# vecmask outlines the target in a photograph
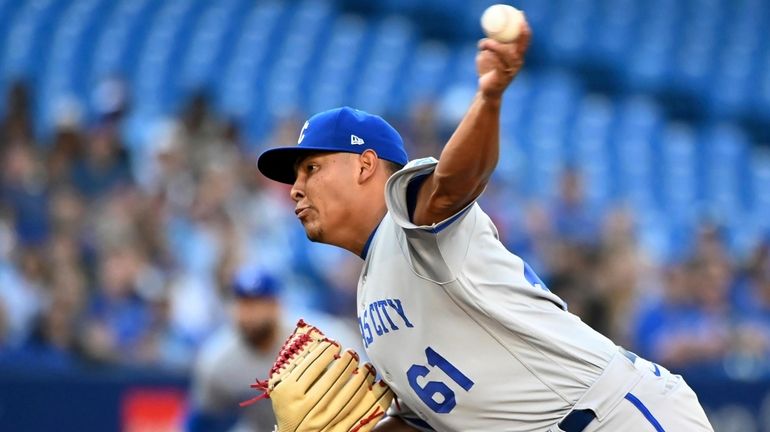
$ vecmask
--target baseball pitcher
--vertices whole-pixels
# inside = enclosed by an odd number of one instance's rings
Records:
[[[364,261],[357,294],[358,315],[365,351],[379,374],[396,397],[387,415],[373,425],[378,413],[373,400],[388,402],[382,391],[369,398],[352,423],[335,427],[331,416],[306,428],[318,404],[293,402],[288,396],[272,400],[281,430],[325,430],[426,431],[579,431],[671,432],[712,430],[695,394],[681,377],[620,347],[570,314],[562,300],[551,292],[528,265],[501,244],[495,226],[475,201],[485,188],[498,161],[501,97],[523,64],[531,32],[524,22],[518,38],[509,44],[481,39],[477,56],[478,93],[438,159],[408,160],[400,135],[380,117],[345,107],[323,112],[310,118],[301,130],[297,146],[267,150],[259,157],[258,168],[267,178],[292,185],[291,197],[296,204],[296,214],[311,241],[333,244],[359,255]],[[332,364],[336,357],[351,363],[349,356],[325,356],[297,348],[281,364],[299,361],[301,371],[317,360],[335,374],[346,368]],[[316,368],[314,390],[323,389],[326,410],[346,405],[333,402],[338,378],[323,380],[323,368]],[[295,380],[274,380],[276,393],[284,385],[291,389]],[[303,419],[281,429],[280,416]],[[378,389],[372,377],[369,388]]]

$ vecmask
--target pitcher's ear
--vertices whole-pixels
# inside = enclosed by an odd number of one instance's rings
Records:
[[[376,153],[373,150],[369,149],[360,154],[358,159],[359,163],[359,183],[363,183],[373,176],[376,172],[378,168],[379,163],[379,159]]]

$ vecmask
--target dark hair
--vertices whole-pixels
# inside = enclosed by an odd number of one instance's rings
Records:
[[[386,166],[391,175],[402,169],[405,166],[391,161],[385,160]]]

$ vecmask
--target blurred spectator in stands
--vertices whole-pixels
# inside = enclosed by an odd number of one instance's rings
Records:
[[[558,253],[562,255],[562,259],[570,262],[569,266],[562,267],[560,271],[552,273],[548,282],[548,288],[561,297],[568,305],[570,312],[577,315],[587,324],[593,328],[605,334],[609,334],[611,330],[610,325],[611,313],[609,304],[599,291],[596,283],[598,261],[599,257],[594,249],[582,249],[574,245],[562,244]]]
[[[221,138],[225,147],[231,149],[239,150],[242,155],[250,155],[249,149],[242,135],[242,131],[239,122],[233,118],[225,120]]]
[[[139,183],[145,193],[152,197],[160,207],[165,207],[165,211],[172,215],[186,212],[192,204],[195,192],[195,181],[190,164],[190,156],[186,150],[180,125],[174,122],[166,122],[158,128],[158,132],[150,144],[149,158],[141,158],[133,163],[140,165],[147,165],[140,168],[134,167],[143,173]]]
[[[88,250],[93,252],[100,263],[97,276],[97,289],[89,309],[86,328],[87,347],[90,355],[98,360],[110,362],[117,360],[115,354],[119,354],[130,363],[161,365],[180,367],[188,364],[191,352],[188,344],[180,334],[170,327],[168,275],[164,272],[171,264],[158,214],[151,200],[130,189],[113,192],[100,206],[92,207],[98,209],[88,222],[89,228],[86,240]],[[62,254],[67,255],[66,245],[73,246],[74,240],[64,238]],[[88,339],[91,335],[96,337],[92,345]]]
[[[672,368],[695,367],[707,368],[713,371],[721,371],[721,361],[728,349],[732,334],[728,293],[732,275],[729,268],[695,259],[684,268],[674,267],[667,272],[667,282],[661,302],[639,316],[636,335],[637,345],[645,355],[652,360]]]
[[[39,318],[35,331],[25,346],[20,351],[17,359],[21,360],[19,364],[27,367],[44,368],[65,368],[74,367],[78,361],[78,354],[75,346],[76,340],[77,312],[79,312],[56,295],[50,305]]]
[[[575,167],[565,167],[559,178],[559,187],[557,197],[550,210],[552,220],[556,235],[568,243],[583,246],[593,246],[599,239],[600,215],[593,211],[585,200],[583,179],[580,172]]]
[[[85,205],[74,190],[68,187],[62,187],[53,191],[49,208],[50,212],[49,216],[52,232],[46,247],[46,251],[48,263],[52,268],[63,267],[74,267],[78,268],[84,264],[84,244],[83,229],[87,216]]]
[[[768,253],[767,243],[763,243],[757,247],[756,251],[748,266],[747,279],[737,300],[736,311],[736,333],[729,359],[731,368],[733,373],[740,374],[741,378],[752,378],[763,374],[770,375],[770,257]]]
[[[128,91],[125,80],[120,75],[109,75],[102,79],[94,88],[91,98],[91,102],[97,117],[98,123],[107,123],[118,124],[122,121],[130,106]]]
[[[30,145],[34,142],[32,121],[30,115],[32,111],[32,102],[29,93],[29,89],[24,81],[15,81],[11,85],[8,91],[5,107],[5,116],[0,123],[0,149],[10,146],[21,145]]]
[[[124,245],[131,247],[139,246],[138,227],[142,223],[140,210],[143,198],[133,189],[121,189],[113,192],[100,201],[94,203],[89,206],[88,217],[83,226],[86,245],[89,254],[101,255],[106,251],[117,249]]]
[[[160,272],[147,272],[140,279],[138,290],[148,306],[149,314],[149,321],[147,333],[142,339],[138,349],[138,359],[136,363],[147,365],[169,370],[186,370],[190,368],[193,362],[195,353],[199,345],[199,341],[192,341],[176,327],[172,325],[172,304],[169,290],[170,286]]]
[[[336,263],[325,271],[326,279],[330,289],[326,301],[326,307],[322,309],[339,317],[356,318],[356,299],[358,283],[363,263],[358,257],[351,254],[341,256]]]
[[[693,283],[690,273],[694,266],[687,267],[682,264],[672,264],[664,270],[662,282],[663,286],[659,291],[661,296],[651,299],[647,303],[642,305],[635,318],[634,345],[641,355],[651,360],[665,363],[673,358],[675,364],[678,360],[672,347],[681,342],[685,342],[688,336],[685,327],[687,322],[692,320],[695,313],[695,300],[691,292]]]
[[[548,220],[547,224],[551,235],[547,238],[543,256],[548,270],[546,280],[548,287],[567,302],[571,311],[582,318],[588,324],[600,332],[608,333],[609,317],[608,305],[599,294],[596,281],[600,255],[598,244],[599,221],[598,216],[590,212],[584,198],[582,179],[580,173],[572,167],[565,167],[559,179],[559,189],[555,201],[551,203],[546,216]]]
[[[74,167],[75,162],[81,159],[83,152],[83,134],[79,124],[71,119],[59,121],[55,130],[52,142],[47,157],[47,167],[48,183],[51,185],[63,185],[71,182],[70,175]]]
[[[702,261],[706,264],[711,264],[722,267],[733,267],[728,249],[727,249],[725,229],[716,224],[707,221],[698,225],[694,240],[694,247],[693,254],[694,258]]]
[[[5,305],[8,330],[8,342],[12,345],[18,345],[28,338],[34,324],[34,320],[45,303],[46,298],[45,285],[45,272],[40,250],[20,247],[15,249],[11,255],[11,259],[2,264],[0,271],[0,301]]]
[[[138,349],[149,332],[152,318],[150,309],[147,303],[140,295],[137,284],[141,263],[139,252],[129,245],[114,246],[103,251],[99,257],[98,279],[95,294],[91,299],[86,312],[84,327],[83,341],[87,356],[91,359],[100,362],[129,364],[138,360]]]
[[[733,279],[733,270],[725,263],[704,261],[696,264],[696,268],[691,275],[695,281],[692,290],[696,300],[696,311],[695,320],[692,324],[691,342],[697,342],[695,347],[688,348],[684,354],[693,364],[714,362],[718,362],[726,354],[732,335],[732,312],[729,295]]]
[[[12,211],[18,239],[23,245],[39,245],[47,238],[49,228],[47,219],[48,207],[47,186],[43,170],[39,162],[39,156],[35,151],[34,147],[25,145],[12,145],[6,147],[2,155],[2,171],[0,175],[0,201]]]
[[[98,198],[112,191],[117,187],[130,185],[132,181],[128,161],[128,156],[121,142],[118,125],[107,123],[102,123],[92,130],[85,146],[83,157],[76,161],[71,172],[72,183],[82,195],[90,199]]]
[[[770,267],[770,232],[761,240],[753,250],[746,262],[746,273],[750,276],[757,277],[768,268]]]
[[[607,335],[619,344],[625,346],[630,346],[632,329],[628,317],[633,315],[635,303],[640,292],[649,292],[650,275],[655,273],[653,266],[646,261],[636,241],[634,222],[630,210],[623,208],[611,210],[606,216],[602,228],[596,274],[596,284],[598,295],[607,304]],[[646,274],[647,280],[643,279]]]
[[[431,103],[426,101],[415,106],[411,111],[407,122],[402,126],[396,123],[397,128],[402,133],[405,145],[408,149],[408,153],[412,159],[427,157],[433,157],[438,158],[445,142],[446,138],[440,136],[435,103]]]
[[[77,365],[79,356],[76,333],[80,316],[86,301],[85,280],[81,274],[75,268],[58,268],[53,275],[46,304],[38,316],[32,333],[22,346],[7,355],[3,361],[22,367],[41,368],[47,369],[54,368],[58,369],[72,367]]]
[[[224,139],[225,130],[221,121],[210,107],[208,95],[204,91],[200,90],[193,93],[182,113],[180,121],[181,125],[180,131],[182,135],[180,139],[191,162],[194,174],[200,174],[212,160],[219,160],[236,157],[236,153],[238,149]]]
[[[14,295],[18,288],[10,285],[13,281],[12,279],[15,275],[15,269],[11,259],[12,251],[15,246],[15,238],[14,231],[11,225],[9,211],[0,206],[0,354],[12,344],[12,338],[10,316],[10,311],[8,310],[12,305]]]
[[[221,166],[213,166],[208,169],[198,185],[190,208],[186,212],[171,214],[165,229],[169,248],[176,270],[171,283],[172,324],[183,334],[198,344],[223,320],[223,312],[219,294],[217,273],[222,257],[236,255],[241,250],[243,239],[240,238],[226,205],[233,192],[233,177],[237,172]]]
[[[6,306],[2,298],[0,298],[0,360],[2,357],[2,353],[8,349],[9,328],[6,309]]]
[[[278,301],[278,281],[262,270],[252,267],[244,267],[237,271],[230,284],[233,297],[231,308],[232,324],[227,325],[205,342],[198,356],[192,378],[191,403],[186,426],[189,432],[206,431],[272,431],[275,423],[271,403],[257,403],[246,408],[239,408],[237,403],[253,398],[254,392],[249,386],[256,377],[266,377],[285,338],[292,332],[293,328],[282,324],[280,307]]]
[[[508,201],[502,193],[498,200],[504,203],[495,223],[501,223],[503,228],[501,234],[507,247],[517,255],[523,258],[534,269],[537,274],[542,275],[546,283],[550,280],[554,271],[551,258],[555,243],[553,228],[547,209],[541,203],[534,201]]]
[[[13,219],[10,209],[0,208],[0,308],[2,317],[0,319],[0,352],[19,343],[26,335],[30,320],[35,311],[33,299],[23,285],[14,260],[14,251],[16,247],[16,238],[13,226]]]

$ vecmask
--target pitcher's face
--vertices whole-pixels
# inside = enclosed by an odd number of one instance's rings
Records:
[[[357,154],[340,152],[338,153],[319,153],[311,155],[299,160],[296,166],[296,179],[290,193],[292,199],[295,203],[295,213],[305,229],[307,237],[312,241],[327,243],[326,239],[337,229],[344,227],[355,213],[350,207],[352,194],[356,191],[356,182],[357,166],[355,162]]]

